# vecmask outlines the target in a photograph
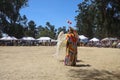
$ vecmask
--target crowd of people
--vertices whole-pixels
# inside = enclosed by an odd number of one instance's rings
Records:
[[[111,48],[120,48],[120,40],[107,40],[103,41],[90,41],[86,43],[80,42],[80,46],[94,47],[98,47]]]
[[[57,42],[49,41],[45,41],[31,40],[0,40],[0,46],[54,46],[58,43]]]

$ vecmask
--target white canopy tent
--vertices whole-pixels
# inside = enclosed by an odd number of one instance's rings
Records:
[[[116,38],[110,38],[106,37],[108,38],[104,38],[100,41],[114,41],[119,39]]]
[[[35,38],[31,37],[27,37],[27,40],[35,40]]]
[[[87,41],[88,43],[88,38],[83,35],[79,35],[80,42],[86,43]]]
[[[8,36],[4,36],[6,37],[2,37],[0,40],[17,40],[17,38]]]
[[[51,40],[51,38],[49,37],[41,37],[37,39],[38,41],[43,42],[50,42]]]
[[[19,40],[15,37],[12,37],[13,40]]]
[[[57,40],[51,39],[51,42],[59,42]]]
[[[25,37],[21,38],[21,40],[35,40],[35,38],[31,37]]]
[[[95,38],[93,38],[88,41],[91,41],[95,42],[99,41],[99,39],[94,37]]]
[[[79,38],[82,39],[89,39],[83,35],[79,35]]]

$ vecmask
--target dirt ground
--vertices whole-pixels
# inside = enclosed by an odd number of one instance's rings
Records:
[[[7,47],[1,46],[0,49],[0,80],[120,80],[120,49],[106,48],[98,48],[82,47],[78,47],[78,58],[77,65],[74,67],[69,66],[65,66],[63,61],[64,57],[65,54],[63,52],[60,59],[56,59],[53,55],[55,53],[56,49],[56,47],[46,46],[47,47],[43,46],[23,47],[21,46],[15,47]]]

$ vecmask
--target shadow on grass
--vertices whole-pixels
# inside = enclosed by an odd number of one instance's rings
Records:
[[[82,60],[78,60],[75,62],[85,62]]]
[[[82,60],[78,60],[75,62],[84,62]],[[59,60],[60,62],[64,62],[64,60]]]
[[[77,65],[72,67],[91,67],[91,65],[87,64],[75,64]]]
[[[77,64],[74,66],[71,67],[91,67],[91,65],[87,64]],[[77,60],[76,64],[77,63],[84,62],[81,60]],[[64,62],[64,60],[59,60],[60,62]]]
[[[120,80],[120,72],[111,72],[104,70],[100,70],[102,71],[94,69],[93,70],[79,69],[80,70],[76,69],[78,70],[72,69],[70,70],[69,71],[68,76],[76,79],[85,80]]]

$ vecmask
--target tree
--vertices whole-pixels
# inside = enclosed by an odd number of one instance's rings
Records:
[[[28,27],[27,27],[25,32],[25,36],[30,36],[35,38],[36,36],[37,31],[36,30],[36,25],[34,21],[32,20],[28,22]]]
[[[50,24],[50,22],[46,22],[46,29],[48,29],[48,31],[49,37],[53,39],[56,38],[56,33],[57,29],[55,29],[55,26]]]
[[[67,32],[66,27],[67,26],[62,26],[64,27],[59,27],[58,29],[57,36],[62,30],[65,34]]]
[[[49,22],[46,22],[46,26],[45,27],[41,26],[38,27],[38,36],[36,37],[49,37],[53,39],[57,38],[56,37],[57,28],[56,30],[55,27],[55,26],[50,24]]]
[[[84,34],[88,36],[89,37],[94,37],[94,36],[99,38],[110,37],[118,37],[120,33],[119,29],[120,29],[120,4],[119,6],[120,0],[84,0],[83,2],[78,5],[78,11],[77,9],[78,15],[76,17],[77,24],[77,28],[80,33],[80,34]]]
[[[0,15],[5,17],[6,18],[6,22],[7,21],[10,23],[15,23],[20,15],[19,12],[21,8],[27,5],[28,0],[1,0],[0,3]],[[1,17],[1,19],[2,19],[2,18]]]
[[[87,2],[89,0],[85,0],[85,1],[79,4],[78,6],[79,10],[75,11],[79,13],[76,17],[77,25],[77,29],[79,34],[83,34],[91,38],[93,36],[93,32],[94,20],[94,7]]]
[[[24,27],[25,27],[27,26],[27,22],[28,20],[26,16],[27,15],[22,15],[24,16],[20,16],[18,20],[19,24],[23,26]]]
[[[24,27],[22,25],[18,24],[15,25],[14,35],[16,38],[20,38],[24,37]]]
[[[1,23],[0,27],[2,28],[0,28],[2,31],[3,32],[9,33],[7,34],[10,35],[14,36],[14,32],[16,25],[19,25],[19,18],[21,17],[19,12],[21,8],[26,7],[24,6],[28,6],[27,5],[28,0],[0,0],[0,25]]]
[[[2,36],[2,32],[0,30],[0,39]]]

